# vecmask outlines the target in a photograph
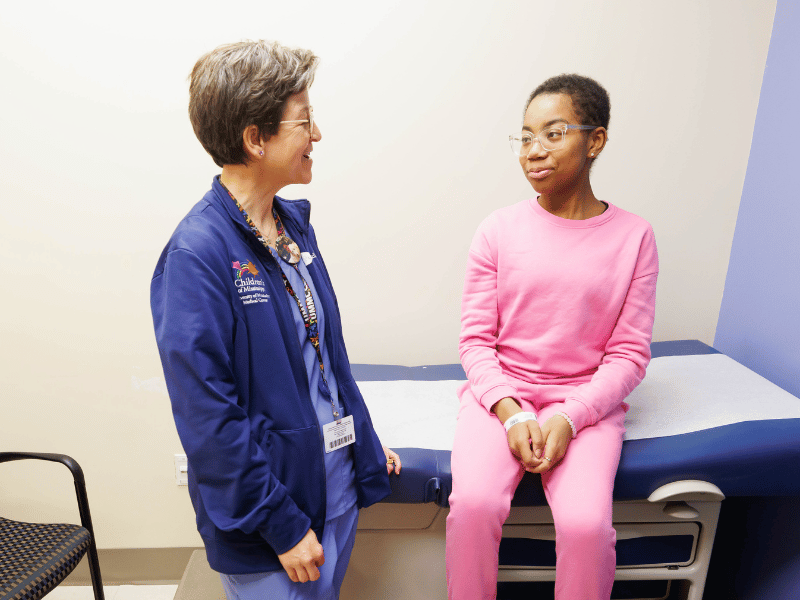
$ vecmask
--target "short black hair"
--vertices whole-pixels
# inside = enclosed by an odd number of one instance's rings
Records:
[[[610,117],[610,101],[608,93],[598,82],[591,78],[575,74],[561,74],[548,79],[538,86],[530,95],[525,105],[523,117],[533,99],[541,94],[565,94],[571,98],[574,109],[582,124],[608,128]]]

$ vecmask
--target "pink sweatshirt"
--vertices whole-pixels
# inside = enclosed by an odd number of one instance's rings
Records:
[[[469,390],[488,410],[505,396],[529,401],[538,409],[553,402],[564,402],[560,409],[571,418],[577,431],[596,422],[622,402],[641,381],[649,364],[658,264],[653,228],[644,220],[611,204],[603,214],[586,220],[568,220],[550,214],[534,198],[493,212],[480,226],[470,247],[462,305],[462,327],[459,347],[461,360],[470,382],[460,390],[461,397]]]

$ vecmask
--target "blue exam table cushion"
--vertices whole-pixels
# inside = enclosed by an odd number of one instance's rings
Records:
[[[661,485],[682,479],[700,479],[717,485],[728,496],[796,495],[800,488],[800,400],[707,345],[691,340],[651,344],[653,358],[643,383],[626,399],[631,408],[626,418],[627,430],[615,487],[615,499],[644,499]],[[409,503],[434,502],[446,507],[451,483],[450,456],[459,404],[456,391],[466,379],[461,365],[441,365],[417,367],[354,364],[353,373],[368,404],[373,422],[382,442],[400,453],[404,468],[400,476],[392,476],[392,495],[385,501]],[[526,475],[518,489],[512,505],[545,505],[539,477]]]

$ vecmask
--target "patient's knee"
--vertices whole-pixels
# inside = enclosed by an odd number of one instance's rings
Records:
[[[478,489],[474,490],[461,490],[450,495],[450,515],[452,519],[474,521],[481,520],[485,522],[497,521],[501,525],[508,516],[510,509],[510,499],[505,499],[496,491],[485,489]]]
[[[566,514],[555,523],[557,546],[578,546],[600,550],[614,545],[616,536],[610,520],[603,513],[589,513],[580,514]]]

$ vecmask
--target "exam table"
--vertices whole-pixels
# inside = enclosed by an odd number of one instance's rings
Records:
[[[645,379],[626,401],[632,406],[626,417],[626,434],[614,490],[614,522],[617,533],[617,569],[613,599],[702,599],[722,501],[727,497],[800,497],[800,400],[716,350],[698,341],[653,342],[652,359]],[[455,391],[466,377],[460,365],[409,367],[353,364],[353,373],[365,398],[381,441],[401,454],[402,474],[392,477],[392,494],[383,502],[361,512],[357,542],[342,592],[342,599],[381,598],[410,598],[446,599],[444,556],[445,521],[451,484],[450,455],[459,403]],[[517,490],[500,546],[499,599],[532,598],[552,591],[555,572],[554,529],[538,475],[526,474]]]

